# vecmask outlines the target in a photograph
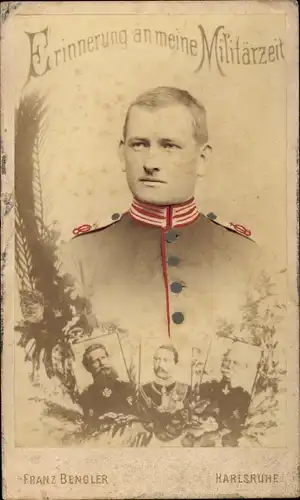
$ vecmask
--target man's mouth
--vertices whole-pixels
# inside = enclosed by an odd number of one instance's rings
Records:
[[[107,365],[103,366],[98,370],[98,374],[99,373],[101,372],[103,375],[107,375],[108,376],[112,374],[115,375],[117,374],[115,370],[111,367]]]
[[[139,178],[140,183],[141,182],[148,183],[164,183],[166,184],[165,180],[164,182],[163,180],[150,178],[142,177],[143,178]]]
[[[156,374],[159,375],[166,375],[169,373],[161,369],[157,369],[159,370],[156,370]]]

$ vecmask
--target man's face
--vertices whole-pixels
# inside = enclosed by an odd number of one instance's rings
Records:
[[[234,381],[232,380],[236,378],[236,373],[240,365],[238,359],[235,358],[230,352],[228,355],[224,356],[222,361],[221,368],[221,372],[224,378],[229,381]]]
[[[201,162],[201,149],[194,136],[194,129],[193,118],[190,111],[181,104],[173,104],[166,107],[149,109],[144,106],[134,106],[130,111],[125,142],[121,147],[125,164],[127,180],[130,189],[134,196],[141,201],[164,205],[181,203],[186,201],[194,196],[195,187],[197,176]]]
[[[154,356],[153,361],[153,369],[155,374],[158,378],[163,380],[167,380],[172,377],[176,366],[173,352],[162,348],[157,350]]]
[[[94,350],[90,353],[88,358],[92,375],[95,375],[100,372],[100,371],[103,367],[104,366],[108,366],[109,364],[109,359],[104,349],[100,348]]]

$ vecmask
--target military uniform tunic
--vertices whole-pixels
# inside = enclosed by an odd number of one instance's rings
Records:
[[[127,331],[132,338],[149,337],[170,338],[179,343],[194,342],[216,333],[220,320],[236,318],[250,288],[253,284],[259,251],[258,245],[245,235],[238,234],[240,226],[228,224],[224,226],[213,214],[206,216],[199,213],[193,199],[181,205],[162,207],[151,205],[135,200],[126,214],[115,214],[105,227],[77,236],[66,245],[63,259],[69,273],[74,277],[77,292],[90,300],[93,311],[101,323],[112,323]]]
[[[78,398],[78,402],[82,407],[85,417],[91,421],[97,421],[98,417],[107,413],[130,413],[132,410],[131,404],[132,406],[133,393],[129,384],[121,380],[109,377],[106,377],[100,374],[101,375],[96,376],[92,384],[88,386]]]
[[[145,383],[141,388],[138,401],[140,414],[143,416],[145,428],[149,424],[155,435],[159,440],[164,441],[172,440],[181,435],[184,426],[188,415],[187,411],[189,406],[191,393],[191,388],[186,384],[176,381],[163,387],[159,382],[153,382]]]
[[[190,396],[190,389],[188,385],[176,381],[167,386],[163,386],[156,382],[149,382],[141,387],[140,393],[142,402],[148,409],[153,408],[160,412],[173,413],[183,409],[188,403]]]
[[[249,393],[241,387],[232,387],[230,383],[223,378],[221,381],[214,380],[200,384],[200,396],[201,400],[209,400],[209,406],[205,409],[205,413],[210,414],[215,417],[222,427],[225,427],[237,433],[241,430],[241,427],[245,422],[251,398]]]

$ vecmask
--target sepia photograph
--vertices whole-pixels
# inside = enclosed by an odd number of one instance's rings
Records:
[[[250,149],[259,163],[269,154],[270,176],[274,176],[275,154],[270,152],[273,129],[256,130],[263,115],[261,96],[253,110],[256,129],[252,130],[252,142],[264,133],[264,148],[253,149],[243,138],[248,130],[249,107],[240,95],[240,139],[236,127],[236,114],[229,117],[226,108],[216,108],[215,95],[204,80],[197,87],[167,71],[146,81],[147,67],[142,82],[123,84],[114,78],[126,44],[114,43],[109,76],[99,81],[104,65],[94,66],[95,50],[89,50],[89,38],[81,38],[82,58],[62,59],[65,48],[55,49],[57,69],[51,66],[51,44],[47,49],[48,66],[37,61],[36,54],[53,39],[48,27],[25,34],[30,64],[28,77],[21,91],[16,109],[14,153],[15,165],[15,258],[17,305],[21,312],[21,322],[16,323],[17,346],[29,351],[24,358],[32,363],[32,378],[38,377],[41,364],[50,378],[65,370],[71,361],[70,347],[74,335],[95,335],[115,331],[117,335],[127,335],[132,343],[153,336],[187,345],[191,348],[198,343],[203,348],[212,336],[219,334],[252,341],[263,348],[267,342],[275,350],[275,333],[285,316],[284,296],[286,287],[283,271],[286,267],[286,249],[282,243],[274,253],[254,235],[259,231],[260,221],[257,215],[249,225],[255,204],[247,199],[252,190],[257,201],[263,196],[262,208],[270,214],[272,206],[264,196],[264,176],[257,166],[256,178],[249,162]],[[228,184],[232,171],[231,155],[239,154],[238,160],[244,168],[236,174],[246,199],[227,221],[226,211],[206,210],[205,191],[213,192],[212,172],[220,185],[227,177],[227,187],[219,197],[226,202],[237,195]],[[137,28],[133,29],[132,48],[127,45],[133,65],[138,64],[137,43]],[[59,347],[61,351],[61,367],[53,363],[53,352]],[[220,165],[214,164],[214,155],[221,165],[226,158],[226,174],[221,176]],[[275,368],[275,378],[280,378],[285,363],[282,357],[282,365]],[[277,157],[280,151],[284,152],[284,143],[278,136]],[[274,97],[281,95],[279,81],[273,89]],[[267,313],[271,322],[266,332],[263,324]],[[263,79],[259,88],[260,96],[265,95]],[[274,118],[266,115],[264,128]],[[230,132],[230,144],[221,122]],[[280,209],[278,205],[278,231],[280,227]],[[220,103],[228,102],[220,95]],[[241,184],[243,178],[247,178],[247,184]]]
[[[155,438],[162,442],[168,441],[172,441],[180,436],[184,430],[187,421],[189,417],[189,409],[191,401],[191,350],[189,346],[185,349],[179,349],[171,343],[161,344],[156,341],[150,340],[145,342],[140,348],[140,362],[138,396],[138,405],[140,411],[148,425],[153,431],[153,438],[150,445],[154,446]]]
[[[256,384],[261,358],[260,350],[255,346],[240,342],[234,342],[227,338],[216,338],[212,343],[203,377],[195,389],[196,401],[206,401],[200,418],[210,419],[210,425],[213,419],[219,434],[205,435],[202,440],[212,443],[214,438],[221,438],[222,446],[240,446],[239,440],[242,436],[251,400],[257,395]]]
[[[293,2],[240,2],[44,2],[4,2],[1,11],[3,31],[1,89],[2,103],[1,171],[3,175],[0,218],[4,237],[1,257],[3,326],[4,428],[8,500],[23,498],[95,498],[94,485],[101,484],[100,498],[145,497],[146,491],[155,498],[229,495],[281,497],[296,491],[297,381],[298,366],[297,217],[296,190],[297,96],[296,8]]]

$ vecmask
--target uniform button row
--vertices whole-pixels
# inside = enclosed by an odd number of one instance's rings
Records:
[[[174,267],[178,266],[180,262],[180,259],[178,257],[174,256],[169,256],[168,259],[168,265]]]
[[[175,324],[179,324],[183,323],[184,319],[184,316],[182,312],[174,312],[172,315],[172,319]]]
[[[179,233],[173,230],[172,230],[165,232],[165,237],[167,242],[170,243],[174,242],[178,237],[179,235]]]
[[[179,324],[183,323],[184,319],[184,316],[182,312],[177,311],[172,314],[172,320],[174,324]],[[166,232],[165,236],[168,243],[172,243],[173,242],[177,239],[179,235],[176,231],[172,230],[167,232]],[[181,292],[183,287],[182,286],[179,282],[172,282],[170,286],[171,291],[174,293],[179,293]],[[168,265],[171,266],[175,267],[179,265],[180,260],[178,257],[174,256],[169,256],[168,259]]]
[[[170,286],[170,288],[173,293],[177,293],[177,294],[181,292],[183,288],[182,284],[178,282],[172,282]]]

